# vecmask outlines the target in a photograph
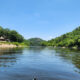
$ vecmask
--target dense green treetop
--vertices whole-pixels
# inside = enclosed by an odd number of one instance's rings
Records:
[[[58,37],[54,39],[48,41],[48,45],[50,46],[54,46],[67,47],[80,47],[80,26],[74,30],[73,31],[60,36],[61,37]]]
[[[4,28],[0,26],[0,38],[1,36],[4,37],[6,39],[10,40],[12,42],[23,42],[24,40],[23,36],[19,34],[19,33],[14,30],[11,30],[7,28]]]

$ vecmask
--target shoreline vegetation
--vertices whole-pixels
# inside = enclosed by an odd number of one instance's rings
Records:
[[[51,46],[55,48],[59,47],[64,48],[65,48],[80,49],[80,26],[71,32],[69,32],[60,36],[53,39],[47,41],[40,38],[36,38],[24,39],[24,37],[16,31],[15,30],[11,30],[7,28],[4,28],[0,26],[0,47],[10,47],[8,48],[12,47],[10,48],[15,47],[23,47],[38,46]]]
[[[17,47],[22,47],[29,46],[29,43],[26,39],[25,40],[23,36],[16,31],[15,30],[11,30],[7,28],[4,28],[0,26],[0,47],[4,47],[2,48],[7,47],[5,48],[10,47],[8,48]]]
[[[30,46],[51,46],[55,48],[65,48],[76,49],[80,49],[80,26],[71,32],[69,32],[60,36],[50,40],[46,41],[39,38],[33,38],[29,39],[29,42]]]
[[[46,41],[39,38],[33,38],[29,39],[30,43],[30,46],[35,46],[33,45],[38,46],[51,46],[55,48],[59,48],[57,47],[64,48],[76,49],[80,49],[80,26],[78,27],[71,32],[69,32],[60,36],[50,40]]]
[[[71,32],[69,32],[58,37],[57,37],[54,39],[48,41],[47,44],[48,45],[55,47],[69,48],[76,49],[80,49],[80,26],[78,27]]]

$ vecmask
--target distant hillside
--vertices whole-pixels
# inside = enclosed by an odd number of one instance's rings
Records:
[[[42,42],[43,42],[45,41],[39,38],[31,38],[29,39],[28,40],[30,44],[30,46],[42,46]]]
[[[60,36],[61,37],[58,37],[54,39],[48,41],[48,45],[50,46],[54,46],[67,47],[80,47],[80,27],[77,28],[71,32],[65,34]]]

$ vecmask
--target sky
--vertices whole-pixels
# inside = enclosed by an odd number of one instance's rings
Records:
[[[45,40],[49,40],[53,38],[57,37],[63,34],[71,31],[80,25],[80,0],[0,0],[0,26],[4,27],[5,28],[9,28],[9,29],[18,31],[21,35],[23,35],[25,39],[36,37],[39,37]]]

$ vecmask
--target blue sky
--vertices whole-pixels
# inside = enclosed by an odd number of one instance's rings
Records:
[[[0,25],[4,27],[4,28],[8,28],[16,30],[21,34],[27,39],[33,37],[38,37],[42,38],[46,40],[48,40],[52,38],[54,38],[63,34],[67,32],[70,32],[71,31],[80,25],[80,0],[0,0]]]

